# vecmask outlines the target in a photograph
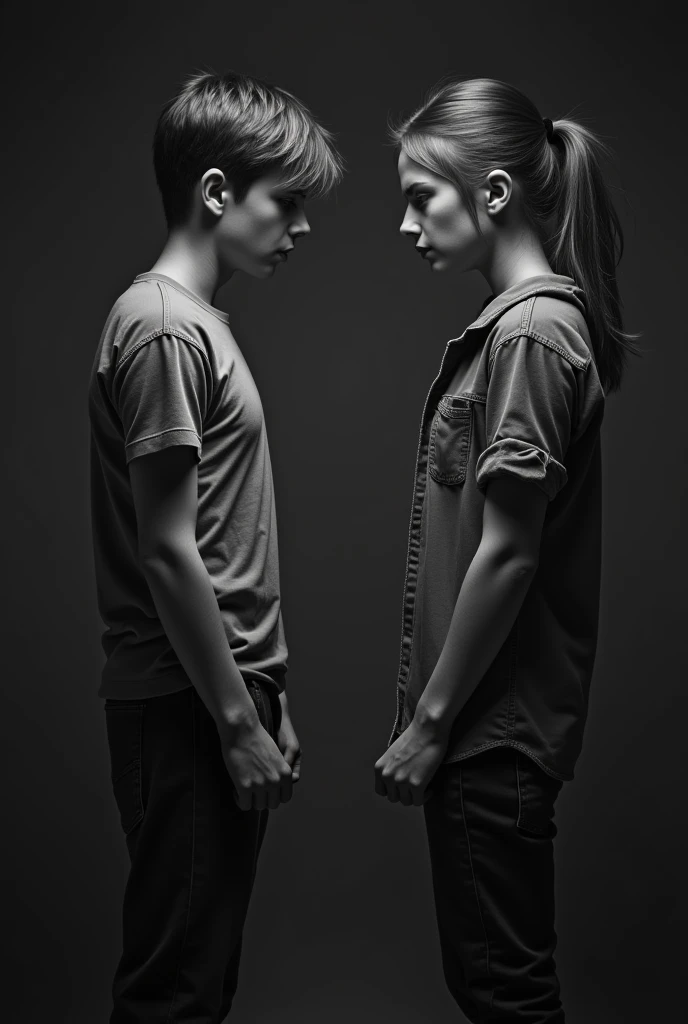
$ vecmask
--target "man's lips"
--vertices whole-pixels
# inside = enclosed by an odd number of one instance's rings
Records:
[[[420,253],[421,256],[424,260],[432,251],[432,249],[428,247],[416,246],[416,251]]]

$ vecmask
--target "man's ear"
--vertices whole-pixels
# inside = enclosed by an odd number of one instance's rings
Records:
[[[511,176],[505,170],[495,169],[487,175],[487,188],[485,189],[487,213],[494,216],[504,211],[513,195],[514,187]]]
[[[228,202],[233,202],[232,190],[223,172],[217,168],[211,168],[203,174],[200,184],[201,198],[204,206],[214,217],[221,217]]]

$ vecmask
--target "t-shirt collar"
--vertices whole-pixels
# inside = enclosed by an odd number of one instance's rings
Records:
[[[229,324],[229,315],[217,308],[206,302],[198,295],[175,280],[166,275],[151,271],[137,275],[133,283],[144,281],[155,280],[162,281],[191,299],[203,308],[221,320],[225,323]]]

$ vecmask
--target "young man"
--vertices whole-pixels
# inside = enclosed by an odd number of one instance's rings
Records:
[[[100,340],[90,380],[92,522],[99,609],[107,628],[102,638],[106,659],[99,694],[104,697],[113,786],[131,861],[123,908],[123,952],[114,978],[112,1024],[219,1024],[229,1011],[236,987],[243,927],[268,811],[289,800],[300,771],[300,747],[290,720],[284,685],[287,655],[280,611],[277,538],[271,469],[262,408],[256,387],[223,312],[211,305],[216,292],[236,270],[267,279],[309,229],[304,201],[333,187],[342,172],[329,135],[294,96],[249,77],[230,73],[192,77],[162,112],[154,139],[154,163],[169,229],[167,244],[150,272],[140,274],[112,308]]]

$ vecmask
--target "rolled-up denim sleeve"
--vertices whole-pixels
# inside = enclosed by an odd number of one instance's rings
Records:
[[[504,476],[514,476],[537,485],[552,500],[566,483],[565,458],[572,431],[572,416],[575,405],[577,384],[575,368],[556,350],[531,337],[518,336],[498,345],[492,358],[486,403],[486,447],[479,457],[476,468],[477,486],[484,491],[490,480]]]

